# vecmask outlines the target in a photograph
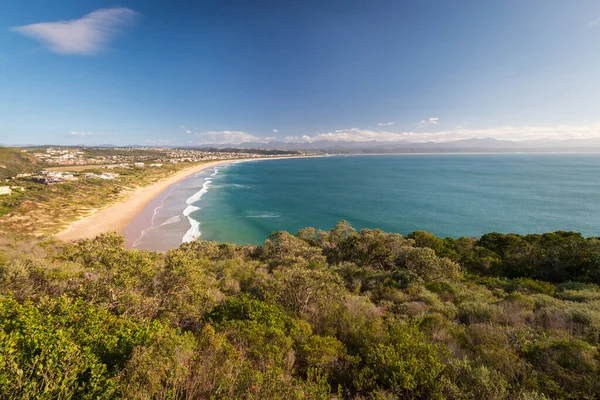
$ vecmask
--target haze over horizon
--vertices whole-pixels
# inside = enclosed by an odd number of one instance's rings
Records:
[[[474,138],[518,141],[600,139],[600,78],[600,2],[589,0],[574,2],[536,0],[525,2],[510,0],[445,2],[441,1],[316,1],[290,2],[230,0],[201,2],[125,0],[119,3],[96,0],[80,1],[7,0],[0,18],[0,144],[86,144],[191,145],[284,142],[313,143],[321,141],[340,143],[443,143]]]

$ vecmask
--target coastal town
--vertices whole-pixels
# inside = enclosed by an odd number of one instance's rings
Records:
[[[109,147],[87,148],[64,148],[50,147],[43,151],[36,151],[31,153],[35,158],[52,165],[97,165],[108,164],[122,166],[130,166],[134,164],[139,167],[143,163],[150,161],[157,163],[170,163],[210,161],[227,159],[246,158],[260,158],[275,155],[298,155],[299,152],[262,150],[250,150],[230,151],[234,149],[219,150],[215,149],[187,149],[144,147]],[[30,150],[24,149],[20,152],[30,152]]]
[[[24,156],[30,156],[39,163],[40,168],[36,170],[29,170],[15,174],[4,179],[4,184],[0,183],[0,196],[12,195],[16,192],[25,191],[25,187],[16,185],[15,182],[27,181],[47,185],[58,184],[86,179],[115,180],[120,178],[121,174],[112,170],[142,170],[148,168],[164,168],[169,165],[184,163],[196,163],[213,161],[271,157],[276,156],[286,156],[309,155],[297,152],[255,149],[257,150],[219,149],[182,149],[158,147],[102,147],[94,148],[84,147],[78,148],[53,146],[45,148],[25,148],[17,150]]]

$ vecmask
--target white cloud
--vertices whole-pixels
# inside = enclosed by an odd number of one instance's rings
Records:
[[[287,136],[282,140],[286,142],[309,143],[319,141],[348,142],[363,142],[374,141],[388,143],[408,142],[412,143],[435,142],[440,143],[468,139],[480,139],[487,138],[516,141],[546,139],[562,140],[571,139],[588,139],[595,138],[600,139],[600,123],[585,125],[530,126],[506,126],[494,128],[469,128],[462,126],[458,126],[452,129],[438,131],[418,132],[407,131],[399,132],[394,132],[387,130],[366,129],[358,128],[342,129],[310,135]],[[198,144],[237,144],[245,142],[252,142],[265,143],[277,139],[273,137],[266,137],[254,135],[243,131],[210,131],[194,133],[199,139]],[[432,118],[435,122],[428,123],[431,128],[437,124],[438,118]]]
[[[271,137],[260,137],[241,131],[209,131],[207,132],[197,132],[196,134],[200,139],[199,144],[238,144],[251,141],[254,142],[267,142],[274,139]]]
[[[70,135],[75,136],[90,136],[95,134],[91,132],[90,132],[71,132]]]
[[[302,135],[304,136],[288,136],[284,138],[284,141],[287,142],[311,142],[313,138],[307,135]]]
[[[439,123],[440,119],[436,117],[432,117],[426,120],[422,120],[417,124],[415,125],[419,128],[422,128],[431,125],[436,125]]]
[[[600,124],[591,124],[589,125],[562,125],[550,127],[534,126],[507,126],[496,128],[479,129],[458,127],[454,129],[435,132],[394,132],[356,128],[337,130],[333,132],[321,133],[313,136],[293,137],[287,137],[285,141],[293,141],[312,142],[320,140],[362,142],[370,141],[391,142],[409,142],[416,143],[433,141],[434,142],[445,142],[476,138],[491,138],[501,140],[521,141],[526,140],[551,139],[559,140],[570,139],[581,139],[600,138]]]
[[[114,8],[102,9],[91,12],[78,19],[64,21],[40,23],[10,28],[14,31],[39,41],[52,51],[61,54],[77,54],[92,55],[104,50],[110,39],[117,35],[123,28],[131,23],[136,15],[134,11],[125,7],[116,7]]]
[[[189,130],[189,129],[184,132],[187,134],[191,134],[192,133],[191,130]]]
[[[596,19],[591,21],[587,23],[587,27],[591,28],[592,27],[596,26],[600,24],[600,18],[598,18]]]
[[[378,126],[389,126],[394,125],[394,122],[389,122],[385,123],[378,123]]]
[[[275,133],[276,133],[280,132],[276,129],[273,129],[274,134]]]

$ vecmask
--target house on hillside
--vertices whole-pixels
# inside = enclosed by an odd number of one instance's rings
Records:
[[[10,195],[12,193],[12,189],[10,187],[6,186],[0,186],[0,195]]]
[[[64,183],[65,181],[62,177],[56,176],[35,176],[31,178],[33,182],[44,184],[51,184]]]

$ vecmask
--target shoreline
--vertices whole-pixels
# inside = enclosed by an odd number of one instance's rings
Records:
[[[126,198],[106,208],[96,210],[91,214],[75,221],[66,229],[54,235],[57,239],[68,242],[95,237],[101,233],[114,232],[121,234],[126,227],[154,200],[159,197],[173,185],[197,173],[210,168],[226,164],[253,161],[299,158],[307,158],[312,156],[293,157],[276,157],[233,159],[206,162],[183,170],[154,184],[133,190]]]

